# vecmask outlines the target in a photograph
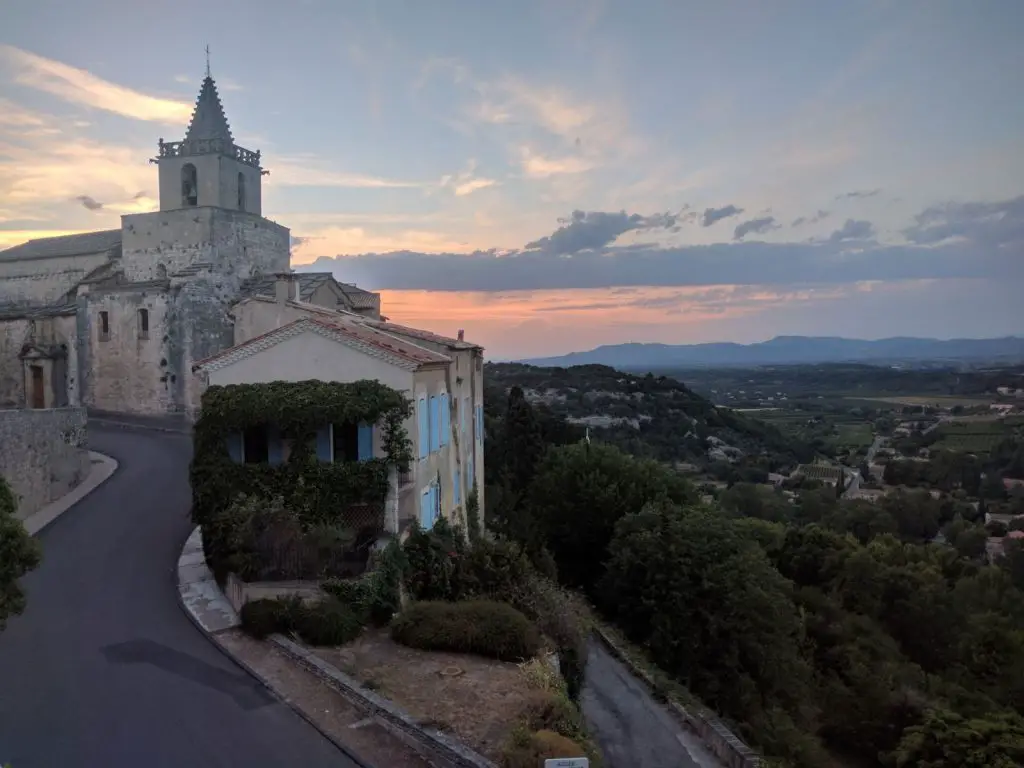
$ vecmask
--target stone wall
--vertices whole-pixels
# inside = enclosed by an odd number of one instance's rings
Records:
[[[47,304],[55,302],[74,287],[92,270],[109,261],[111,257],[108,251],[94,253],[46,258],[36,258],[5,261],[0,259],[0,304]]]
[[[284,272],[290,269],[290,245],[288,229],[256,214],[211,207],[193,208],[123,216],[122,265],[127,279],[133,281],[152,280],[170,276],[196,264],[209,264],[217,273],[234,276],[241,280],[257,272]]]
[[[25,403],[24,374],[22,361],[19,356],[23,346],[31,335],[31,321],[24,318],[0,320],[0,408],[23,407]]]
[[[168,336],[165,330],[168,301],[166,290],[160,285],[144,285],[92,291],[80,298],[79,319],[79,364],[82,370],[84,405],[97,409],[135,413],[166,413],[173,409],[172,384],[168,370]],[[143,331],[141,310],[148,312],[148,331]],[[108,333],[102,334],[102,315],[105,311]]]
[[[64,495],[87,477],[91,466],[86,443],[86,414],[83,407],[41,410],[21,409],[0,410],[0,473],[7,481],[19,500],[17,517],[23,519]]]

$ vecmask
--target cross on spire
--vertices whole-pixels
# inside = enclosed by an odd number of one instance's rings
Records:
[[[206,60],[206,77],[209,78],[211,77],[210,59],[210,49],[208,43],[205,48]]]

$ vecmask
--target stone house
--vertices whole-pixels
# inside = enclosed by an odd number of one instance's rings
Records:
[[[159,211],[121,216],[121,229],[38,239],[0,252],[0,406],[42,408],[83,405],[94,410],[146,414],[191,414],[196,409],[201,389],[191,373],[192,364],[236,343],[235,310],[244,300],[274,299],[275,275],[290,272],[290,230],[262,216],[261,181],[265,174],[260,153],[236,145],[212,77],[206,75],[183,142],[158,142],[158,156],[150,161],[158,166]],[[336,281],[327,273],[297,275],[291,301],[347,311],[368,318],[380,318],[380,296]]]
[[[345,382],[373,379],[405,394],[415,405],[406,425],[415,457],[407,473],[392,473],[386,508],[386,530],[402,534],[414,519],[428,529],[441,515],[465,524],[465,505],[471,491],[477,489],[482,510],[483,462],[482,349],[459,338],[454,339],[358,315],[298,304],[283,287],[276,301],[255,300],[241,303],[237,312],[239,336],[247,336],[237,344],[195,364],[194,370],[202,386],[310,380]],[[374,424],[327,424],[318,431],[317,454],[321,461],[356,461],[384,455],[380,431]],[[231,437],[231,453],[237,462],[275,463],[287,460],[288,446],[269,424],[269,428]],[[286,286],[295,281],[284,278],[279,282]]]

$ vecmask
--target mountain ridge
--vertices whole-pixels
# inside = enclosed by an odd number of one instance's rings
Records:
[[[713,342],[679,345],[634,342],[600,346],[591,350],[558,356],[522,359],[515,362],[544,367],[566,367],[578,365],[597,364],[623,369],[639,369],[827,363],[831,362],[966,361],[1024,361],[1024,337],[1013,336],[979,339],[945,339],[899,336],[874,340],[866,340],[832,336],[799,336],[787,335],[749,344],[730,342]]]

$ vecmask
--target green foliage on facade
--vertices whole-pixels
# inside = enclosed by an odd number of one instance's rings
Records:
[[[18,583],[20,577],[37,567],[41,559],[41,551],[38,541],[29,535],[22,524],[15,516],[17,507],[16,498],[4,478],[0,476],[0,630],[5,629],[7,618],[21,613],[25,606],[25,596]]]
[[[382,508],[387,493],[389,467],[405,468],[411,459],[411,444],[403,423],[411,413],[411,404],[401,393],[375,381],[345,383],[308,381],[212,386],[203,395],[201,415],[194,429],[194,456],[191,467],[194,521],[203,526],[243,493],[264,498],[282,497],[288,507],[299,510],[304,525],[330,524],[351,504],[364,504]],[[381,427],[385,457],[362,462],[328,463],[317,460],[315,448],[316,431],[325,424],[372,423]],[[235,463],[228,454],[227,437],[262,425],[272,425],[293,445],[288,460],[278,465]]]

